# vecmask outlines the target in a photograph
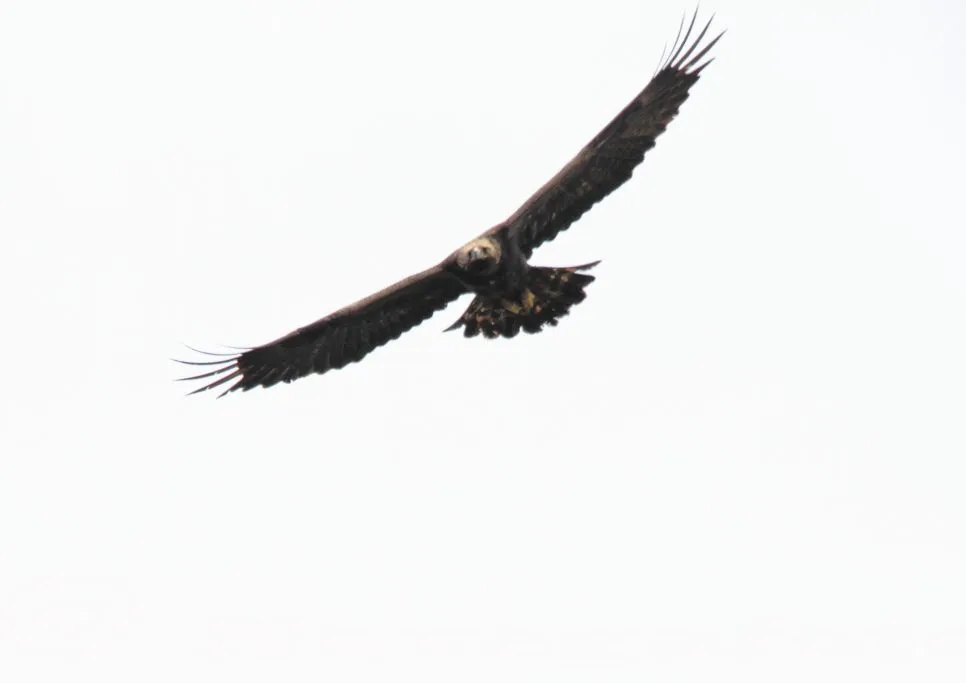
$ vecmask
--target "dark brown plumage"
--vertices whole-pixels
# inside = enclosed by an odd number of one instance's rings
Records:
[[[513,337],[521,330],[537,333],[546,325],[553,325],[586,296],[584,290],[595,278],[583,272],[597,263],[568,268],[543,268],[528,265],[532,251],[568,228],[596,203],[625,183],[689,96],[689,91],[711,60],[700,62],[723,34],[700,46],[711,24],[710,20],[691,43],[696,14],[684,30],[684,21],[667,59],[644,89],[558,173],[523,204],[510,218],[480,235],[436,265],[267,344],[213,361],[179,361],[191,365],[212,366],[211,370],[184,380],[211,380],[191,394],[226,385],[224,393],[291,381],[313,373],[323,373],[356,361],[425,320],[464,293],[477,295],[462,316],[448,330],[463,327],[465,336]]]

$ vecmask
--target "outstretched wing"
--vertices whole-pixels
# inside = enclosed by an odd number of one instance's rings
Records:
[[[710,19],[692,43],[688,44],[697,18],[695,14],[682,37],[683,21],[669,55],[647,86],[572,160],[509,218],[488,232],[509,231],[509,238],[517,240],[528,258],[534,249],[570,226],[595,204],[627,181],[648,150],[654,146],[656,139],[677,114],[680,106],[689,97],[689,90],[699,78],[699,73],[713,60],[701,61],[724,33],[719,34],[704,46],[700,46],[711,24]]]
[[[190,393],[198,393],[230,383],[221,396],[236,390],[248,390],[257,386],[269,387],[280,382],[290,382],[313,373],[323,373],[360,360],[369,353],[422,322],[467,291],[457,278],[438,265],[399,282],[375,294],[269,343],[217,361],[178,361],[186,364],[218,367],[208,372],[181,380],[211,379],[209,383]]]

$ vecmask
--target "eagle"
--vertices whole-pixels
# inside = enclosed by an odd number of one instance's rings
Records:
[[[567,267],[540,267],[529,263],[534,250],[568,228],[595,204],[626,182],[676,114],[703,70],[714,59],[704,58],[725,32],[705,41],[713,16],[691,41],[698,13],[693,15],[685,30],[684,17],[670,49],[646,87],[568,163],[511,216],[464,245],[437,264],[271,342],[233,354],[206,354],[219,360],[178,362],[205,367],[206,371],[180,380],[208,380],[188,395],[226,386],[221,394],[291,382],[311,374],[321,374],[359,360],[413,328],[464,294],[475,295],[470,305],[446,331],[461,329],[466,337],[513,338],[521,331],[534,334],[556,323],[586,297],[585,289],[595,278],[587,272],[599,262]]]

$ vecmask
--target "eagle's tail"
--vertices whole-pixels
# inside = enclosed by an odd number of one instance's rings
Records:
[[[560,318],[568,314],[570,308],[586,298],[585,287],[595,280],[593,276],[579,272],[587,270],[597,265],[599,261],[579,266],[558,268],[531,267],[528,272],[528,284],[518,302],[504,298],[477,296],[459,319],[445,331],[451,331],[463,327],[465,337],[473,337],[481,333],[487,338],[514,337],[522,330],[528,333],[537,333],[546,325],[555,326]]]

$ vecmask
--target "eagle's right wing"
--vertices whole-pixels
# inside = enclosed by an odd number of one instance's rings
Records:
[[[237,390],[248,390],[257,386],[269,387],[279,382],[290,382],[313,373],[320,374],[356,361],[427,319],[466,291],[458,279],[444,269],[442,265],[438,265],[401,281],[379,292],[269,343],[217,361],[178,361],[190,365],[219,366],[209,372],[181,379],[186,380],[212,379],[209,383],[190,393],[199,393],[232,382],[221,395]]]

